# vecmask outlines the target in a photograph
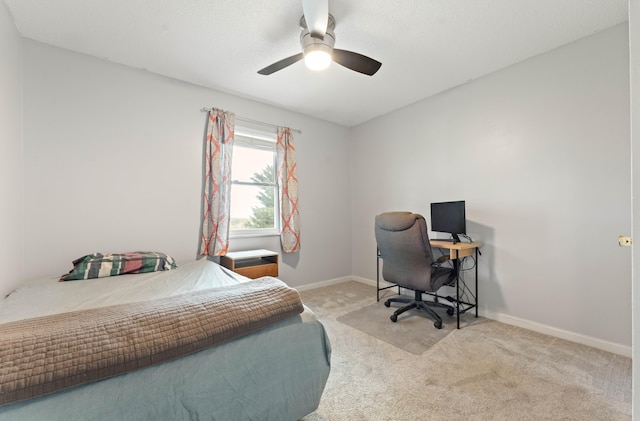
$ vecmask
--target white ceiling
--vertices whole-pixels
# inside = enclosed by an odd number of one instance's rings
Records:
[[[299,62],[270,76],[258,75],[258,70],[276,61],[300,52],[298,21],[302,14],[301,0],[4,0],[14,18],[17,28],[24,37],[122,64],[257,100],[347,126],[355,125],[515,63],[628,20],[627,0],[329,0],[330,13],[336,18],[336,47],[367,55],[383,63],[377,74],[369,77],[333,64],[325,72],[312,72]]]

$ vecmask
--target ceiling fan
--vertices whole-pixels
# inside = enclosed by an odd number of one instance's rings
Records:
[[[321,70],[327,67],[333,61],[351,70],[370,76],[374,75],[381,66],[381,63],[371,58],[355,52],[334,48],[335,38],[335,19],[328,11],[328,0],[302,0],[303,10],[303,15],[300,19],[301,34],[300,41],[303,52],[276,62],[258,71],[261,75],[269,75],[285,68],[303,59],[308,67],[315,70]]]

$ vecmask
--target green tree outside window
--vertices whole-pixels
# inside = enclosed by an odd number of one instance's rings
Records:
[[[271,186],[260,186],[260,191],[256,197],[260,201],[261,205],[252,207],[252,214],[248,223],[248,228],[272,228],[275,226],[274,221],[275,187]],[[274,175],[274,165],[269,165],[260,172],[256,173],[251,177],[251,181],[257,183],[273,183],[275,178]]]

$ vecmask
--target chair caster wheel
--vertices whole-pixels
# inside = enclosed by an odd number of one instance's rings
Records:
[[[396,321],[397,323],[397,315],[394,314],[390,316],[390,320],[395,323]]]
[[[449,316],[453,316],[455,311],[454,310],[453,308],[448,308],[447,311],[446,311]]]
[[[434,327],[438,329],[441,329],[442,327],[442,321],[437,321],[435,322],[434,323]]]
[[[384,303],[385,307],[390,307],[390,303],[389,301],[385,301]]]

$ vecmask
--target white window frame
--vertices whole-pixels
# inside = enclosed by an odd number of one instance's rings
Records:
[[[246,127],[240,127],[236,126],[234,140],[234,149],[236,146],[273,151],[274,177],[277,177],[277,151],[276,146],[277,138],[277,134]],[[232,185],[267,186],[274,186],[274,228],[258,228],[229,230],[229,238],[241,238],[267,236],[276,236],[280,235],[280,215],[279,188],[277,179],[274,179],[274,184],[266,183],[258,183],[235,180],[232,173]],[[231,197],[231,203],[233,203],[233,194]]]

